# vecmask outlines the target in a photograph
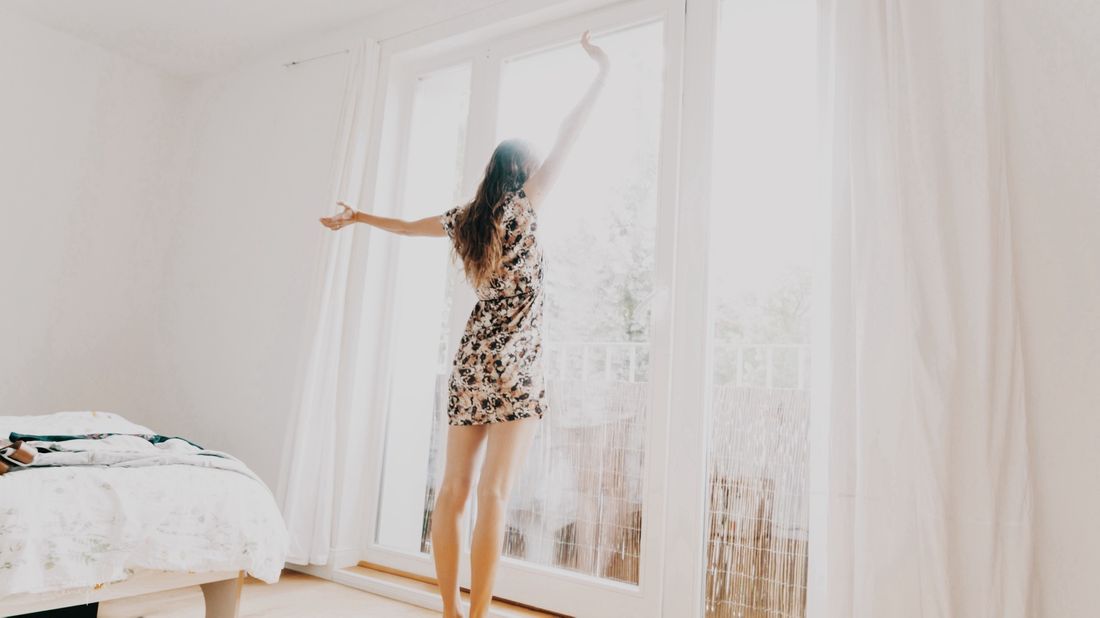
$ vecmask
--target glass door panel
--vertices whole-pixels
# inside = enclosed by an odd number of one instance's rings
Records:
[[[657,189],[656,184],[662,97],[663,39],[662,22],[652,22],[600,36],[598,42],[615,61],[614,69],[554,189],[540,209],[539,239],[546,251],[546,306],[544,354],[550,406],[509,507],[505,554],[517,560],[632,584],[639,583],[645,431],[650,399],[650,315],[654,289]],[[497,127],[498,140],[514,137],[530,140],[543,157],[550,151],[563,118],[579,100],[596,71],[591,61],[572,40],[563,46],[503,60]]]
[[[449,246],[438,238],[407,238],[398,241],[391,339],[389,349],[390,375],[384,462],[375,542],[389,547],[411,552],[427,551],[423,544],[428,526],[425,503],[431,499],[435,451],[433,426],[444,407],[446,382],[438,378],[449,370],[450,362],[447,346],[452,277],[449,265]],[[462,174],[470,93],[471,66],[463,65],[416,77],[411,87],[411,107],[404,149],[403,179],[396,198],[404,218],[415,219],[440,213],[461,201]]]
[[[709,617],[804,616],[807,567],[807,503],[811,285],[816,245],[817,197],[816,17],[814,0],[722,0],[718,38],[710,235],[712,350],[706,541],[705,615]]]
[[[550,406],[511,497],[504,552],[494,592],[503,597],[570,614],[598,609],[597,615],[658,616],[657,567],[641,570],[644,466],[652,381],[651,319],[655,289],[658,156],[664,100],[662,80],[666,65],[662,11],[641,3],[606,9],[492,42],[479,50],[472,65],[424,76],[408,89],[412,94],[395,106],[409,128],[404,172],[395,173],[407,219],[438,213],[471,197],[484,167],[463,162],[462,150],[480,159],[503,138],[527,138],[544,157],[550,150],[560,125],[595,75],[595,66],[576,42],[584,28],[619,29],[595,38],[615,59],[615,67],[552,193],[540,209],[539,236],[547,255],[544,358]],[[442,478],[447,426],[445,394],[453,350],[474,299],[458,265],[449,263],[446,243],[401,239],[393,305],[392,365],[377,523],[367,560],[431,576],[430,531],[435,489]],[[495,139],[464,138],[468,121],[472,131],[495,131]],[[462,586],[469,585],[467,553],[460,564]],[[471,501],[469,528],[476,519],[476,501]]]

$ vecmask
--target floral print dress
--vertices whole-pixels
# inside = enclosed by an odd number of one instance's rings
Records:
[[[505,193],[502,199],[504,235],[501,270],[476,290],[478,301],[468,320],[455,357],[449,382],[448,425],[477,425],[528,418],[541,418],[546,408],[546,393],[542,371],[543,253],[536,239],[537,224],[535,211],[524,190]],[[456,217],[467,205],[459,205],[440,215],[443,226],[453,243]]]

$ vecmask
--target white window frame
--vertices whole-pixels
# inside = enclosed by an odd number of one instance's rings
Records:
[[[703,616],[708,426],[710,386],[709,366],[708,263],[714,73],[719,0],[633,0],[625,2],[563,2],[475,29],[467,19],[425,28],[382,42],[365,178],[369,196],[377,184],[384,113],[401,110],[400,133],[407,136],[412,76],[470,61],[472,81],[463,191],[468,195],[495,143],[495,127],[479,125],[496,113],[478,114],[475,110],[496,104],[497,61],[533,44],[555,45],[582,26],[596,30],[658,16],[664,21],[665,59],[659,166],[655,290],[650,339],[653,365],[650,415],[648,419],[641,568],[638,587],[503,559],[510,566],[528,574],[523,587],[544,584],[548,575],[590,586],[598,594],[614,593],[622,598],[621,616]],[[434,578],[430,556],[399,551],[374,544],[389,394],[382,392],[371,402],[369,411],[367,486],[363,514],[362,561]],[[581,616],[592,614],[585,598],[580,597],[557,609]],[[404,164],[406,141],[398,138],[396,160]],[[497,595],[526,602],[512,590],[497,589]],[[468,566],[463,559],[461,578],[468,583]],[[462,329],[452,318],[452,334]],[[405,79],[391,80],[391,75],[405,74]]]

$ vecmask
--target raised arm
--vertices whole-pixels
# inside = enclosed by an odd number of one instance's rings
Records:
[[[392,233],[409,236],[426,236],[433,237],[446,235],[438,215],[434,215],[421,219],[409,221],[393,218],[378,216],[358,211],[341,201],[337,203],[344,209],[340,214],[319,219],[322,224],[335,231],[353,223],[364,223]]]
[[[540,167],[525,183],[524,190],[533,206],[537,207],[553,186],[559,177],[563,164],[579,135],[604,84],[611,65],[606,54],[601,48],[590,43],[590,33],[586,30],[581,38],[581,44],[590,57],[597,63],[599,70],[597,75],[573,110],[564,118],[554,145]]]

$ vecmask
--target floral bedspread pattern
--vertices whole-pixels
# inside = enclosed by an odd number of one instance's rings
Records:
[[[159,449],[145,441],[123,437],[98,445],[94,456],[66,452],[58,457],[88,458],[74,463],[117,463],[113,465],[70,465],[24,469],[0,477],[0,598],[11,594],[59,591],[82,588],[123,580],[138,569],[191,572],[244,570],[269,584],[278,581],[287,551],[287,532],[271,491],[238,460],[228,457],[197,456],[179,441]],[[155,433],[118,415],[100,412],[66,412],[40,416],[0,416],[0,444],[13,431],[38,434]],[[119,449],[152,448],[140,457],[119,456]]]

